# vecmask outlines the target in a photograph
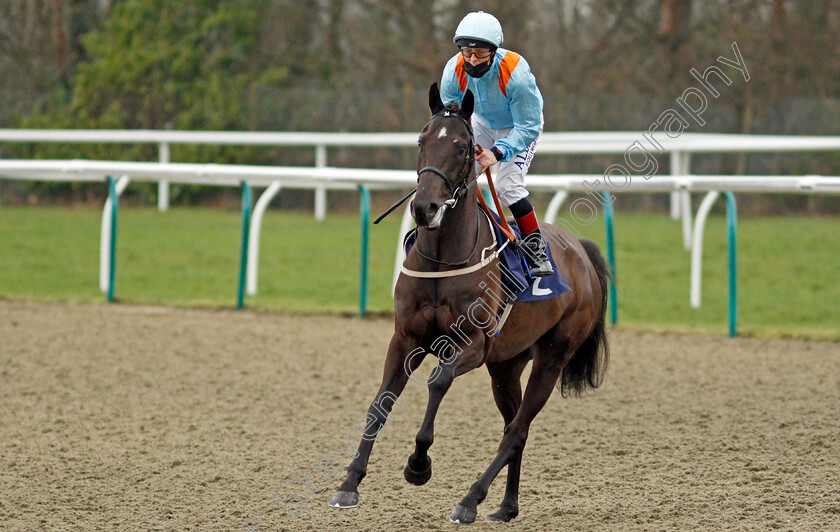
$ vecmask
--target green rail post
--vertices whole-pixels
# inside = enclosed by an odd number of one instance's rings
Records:
[[[729,296],[729,337],[735,337],[737,334],[737,261],[736,250],[737,214],[737,207],[734,194],[730,192],[725,192],[727,221],[728,241]]]
[[[609,192],[602,192],[602,197],[604,200],[604,208],[606,232],[607,257],[611,276],[609,283],[610,316],[611,324],[614,326],[618,319],[618,307],[617,292],[615,284],[616,274],[616,269],[613,226],[614,218],[611,196]]]
[[[107,177],[108,191],[108,196],[111,201],[111,222],[109,264],[109,282],[107,300],[110,303],[114,301],[115,273],[116,257],[116,242],[117,226],[118,204],[118,198],[116,190],[116,182],[111,176]]]
[[[369,189],[363,185],[359,185],[360,197],[361,225],[361,251],[359,315],[364,316],[366,311],[368,275],[369,222],[371,199]]]
[[[250,217],[252,198],[251,186],[247,182],[243,181],[241,185],[242,189],[242,238],[239,279],[236,310],[243,309],[246,279],[248,247],[250,228]]]

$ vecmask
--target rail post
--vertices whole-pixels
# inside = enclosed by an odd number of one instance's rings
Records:
[[[244,181],[241,183],[242,193],[242,239],[240,261],[240,267],[236,309],[238,310],[243,307],[246,282],[248,255],[248,248],[250,229],[250,218],[252,190],[248,182]]]
[[[110,303],[114,301],[115,269],[116,255],[117,213],[118,215],[118,196],[116,188],[116,183],[112,176],[107,177],[109,199],[111,200],[110,219],[111,217],[110,230],[109,269],[109,276],[107,301]]]
[[[368,262],[369,240],[369,233],[370,203],[371,201],[369,189],[364,185],[359,185],[360,199],[361,223],[361,249],[360,282],[359,316],[364,316],[366,311],[368,284]]]
[[[614,243],[614,230],[613,232],[614,217],[610,192],[602,192],[602,196],[604,200],[604,207],[606,231],[606,243],[609,269],[611,277],[609,283],[610,317],[611,325],[614,326],[618,319],[618,307],[617,290],[615,285],[616,275],[616,267]]]
[[[327,205],[327,191],[325,186],[320,185],[315,188],[315,196],[314,200],[315,204],[315,218],[320,221],[326,219]],[[323,143],[316,146],[316,152],[315,156],[316,168],[325,168],[327,165],[327,154],[326,147]]]
[[[169,206],[169,184],[168,180],[161,180],[158,184],[158,207],[159,211],[167,211]],[[170,163],[170,145],[166,142],[161,142],[159,145],[159,163]]]
[[[733,337],[737,335],[737,258],[736,254],[737,212],[737,207],[734,194],[727,191],[724,195],[726,203],[728,242],[729,296],[729,302],[728,306],[729,316],[729,336]]]

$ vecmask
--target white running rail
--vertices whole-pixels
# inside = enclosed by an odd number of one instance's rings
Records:
[[[378,189],[407,189],[416,183],[415,171],[406,170],[348,169],[344,168],[270,167],[265,166],[101,161],[0,160],[0,177],[25,180],[81,181],[104,181],[109,176],[122,176],[116,185],[118,194],[124,190],[129,180],[231,186],[238,186],[245,180],[251,185],[270,187],[257,203],[252,224],[253,245],[251,280],[255,295],[258,258],[259,228],[265,210],[272,197],[282,188],[297,188],[354,189],[361,184]],[[621,193],[652,192],[714,192],[840,194],[840,177],[802,176],[767,176],[661,176],[645,179],[641,176],[632,176],[630,185]],[[556,192],[546,217],[552,222],[569,192],[611,191],[603,181],[592,187],[599,175],[534,175],[529,177],[529,190]],[[706,218],[716,196],[708,195],[702,204],[693,231],[691,300],[694,305],[695,284],[699,306],[700,270],[702,263],[702,241]],[[110,241],[110,225],[105,225],[107,206],[103,213],[102,257],[107,257],[105,247]],[[403,213],[400,240],[410,224],[410,215],[407,210]],[[99,283],[108,278],[107,263],[103,258]],[[397,259],[395,271],[401,262]]]

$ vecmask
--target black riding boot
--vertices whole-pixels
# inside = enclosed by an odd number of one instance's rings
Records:
[[[541,236],[539,228],[523,237],[520,248],[524,251],[529,268],[529,272],[532,277],[539,277],[551,275],[554,271],[547,255],[545,243]]]

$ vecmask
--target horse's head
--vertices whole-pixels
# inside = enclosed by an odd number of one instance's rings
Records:
[[[465,196],[474,171],[475,146],[470,119],[473,111],[474,101],[472,93],[467,90],[460,107],[454,102],[444,106],[436,83],[431,86],[429,94],[429,105],[433,116],[423,129],[419,137],[418,176],[417,194],[412,204],[412,213],[418,226],[428,229],[437,229],[440,225],[446,210],[454,206],[460,198]]]

